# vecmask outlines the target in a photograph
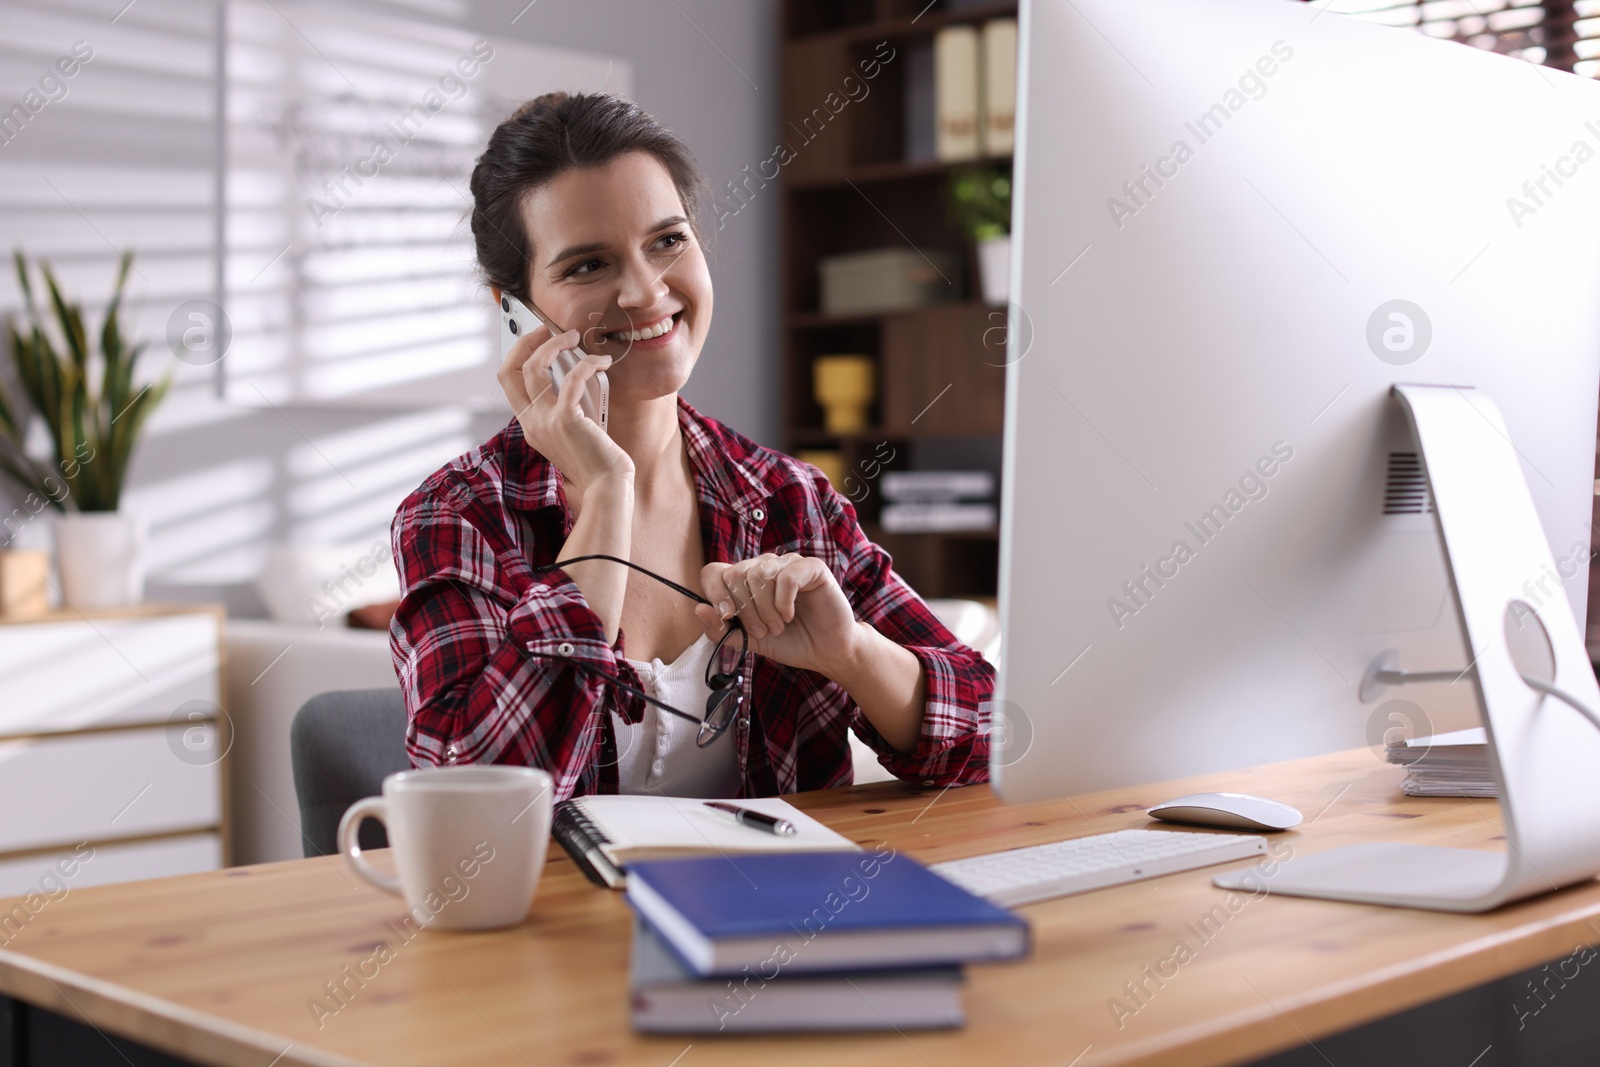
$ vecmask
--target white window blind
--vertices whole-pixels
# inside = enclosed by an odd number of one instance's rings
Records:
[[[150,424],[125,502],[152,523],[148,563],[156,581],[179,585],[248,583],[271,542],[326,543],[384,538],[397,500],[442,463],[483,437],[467,409],[504,406],[490,368],[499,357],[485,297],[476,287],[465,217],[466,175],[492,124],[515,103],[553,87],[631,90],[630,68],[605,57],[489,39],[495,54],[437,112],[426,108],[425,94],[482,35],[464,26],[475,11],[454,0],[397,0],[379,15],[380,0],[335,9],[262,0],[0,0],[0,315],[22,305],[9,260],[13,247],[49,261],[97,330],[122,251],[137,254],[124,308],[124,332],[150,344],[141,366],[146,377],[176,373],[176,385]],[[167,346],[168,321],[195,299],[223,305],[234,329],[233,346],[221,363],[177,359]],[[334,204],[321,184],[370,154],[373,140],[421,100],[428,117],[412,116],[409,141],[365,183]],[[21,531],[30,547],[48,545],[47,515]],[[305,201],[315,195],[337,210],[314,215]],[[510,17],[487,12],[480,22],[504,30]],[[14,505],[22,496],[6,482],[0,499]]]
[[[494,126],[520,102],[552,89],[631,91],[628,65],[601,56],[522,45],[459,30],[313,5],[237,0],[228,6],[226,63],[228,113],[226,302],[235,335],[227,366],[227,398],[238,403],[323,403],[415,406],[451,402],[483,407],[502,404],[491,369],[498,360],[498,323],[477,283],[467,214],[471,166]]]
[[[502,405],[490,368],[498,359],[496,323],[477,284],[467,217],[470,168],[493,126],[518,103],[551,89],[632,91],[630,66],[604,56],[489,38],[466,29],[322,5],[240,0],[222,5],[204,0],[0,0],[0,310],[21,306],[9,255],[14,247],[50,261],[93,319],[102,310],[122,250],[136,255],[129,293],[130,332],[153,342],[148,372],[166,370],[167,317],[189,299],[209,299],[223,307],[233,334],[221,365],[178,366],[183,388],[220,389],[231,403],[406,407],[459,404],[482,408]]]
[[[1600,74],[1600,17],[1600,0],[1362,0],[1311,0],[1318,7],[1386,25],[1412,27],[1425,34],[1462,43],[1590,77]]]
[[[136,4],[117,15],[126,1],[67,0],[50,4],[6,1],[0,5],[0,241],[6,260],[0,268],[0,310],[15,311],[22,303],[10,260],[14,248],[51,262],[63,286],[84,303],[92,323],[102,313],[122,251],[136,252],[126,333],[155,340],[158,349],[145,358],[152,370],[163,369],[165,353],[160,351],[167,312],[187,299],[214,296],[217,280],[216,6],[203,0],[169,0]],[[63,58],[78,60],[70,78],[60,72]],[[210,374],[201,374],[196,384],[208,385]]]

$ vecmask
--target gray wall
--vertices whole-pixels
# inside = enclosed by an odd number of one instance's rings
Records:
[[[746,167],[769,157],[777,140],[780,104],[777,0],[537,0],[516,23],[536,40],[624,56],[633,62],[637,101],[669,125],[691,146],[714,190],[721,190]],[[711,338],[685,395],[695,406],[767,445],[779,444],[779,195],[771,185],[716,232],[714,214],[708,221],[715,288],[715,321]],[[494,31],[524,0],[473,4],[473,25],[484,32]]]
[[[178,370],[178,387],[152,424],[131,471],[129,501],[152,517],[152,598],[223,600],[236,615],[260,614],[261,604],[251,585],[266,545],[277,542],[367,542],[387,535],[387,520],[398,500],[444,460],[498,431],[505,417],[452,410],[392,411],[231,407],[215,399],[208,371],[170,362],[159,334],[178,297],[151,265],[152,283],[139,292],[139,329],[152,340],[151,371]],[[771,152],[779,108],[776,0],[534,0],[378,4],[339,0],[345,7],[440,21],[483,34],[617,55],[632,62],[635,98],[685,138],[715,188]],[[771,188],[714,234],[715,323],[686,396],[697,407],[768,445],[778,442],[778,196]],[[64,104],[42,113],[24,138],[0,150],[0,181],[12,165],[28,180],[51,176],[52,138],[65,139],[85,121]],[[114,209],[83,208],[83,192],[68,213],[59,203],[51,232],[93,224],[105,239],[83,232],[85,245],[103,258],[109,243],[159,247],[161,220],[117,219]],[[94,81],[123,75],[109,29],[104,47],[76,80],[72,105],[93,96]],[[0,65],[0,97],[20,96],[38,59],[13,57]],[[172,148],[159,162],[198,173],[207,163]],[[160,0],[128,10],[118,32],[158,15]],[[90,273],[85,259],[80,281],[91,298],[108,284],[101,265]],[[0,244],[28,243],[27,216],[19,214]],[[43,546],[48,522],[32,522],[16,542]],[[37,16],[43,4],[0,0],[0,20],[8,8]],[[8,512],[18,500],[8,484],[0,493]],[[9,285],[0,291],[6,311],[16,305]],[[63,273],[72,277],[71,255],[63,255]]]

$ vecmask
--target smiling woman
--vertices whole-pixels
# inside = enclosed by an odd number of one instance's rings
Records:
[[[392,528],[404,596],[390,632],[408,708],[408,748],[416,765],[498,761],[543,767],[555,776],[558,799],[585,792],[652,792],[688,796],[765,796],[850,783],[852,729],[900,777],[942,786],[986,780],[993,668],[949,632],[892,569],[890,557],[862,534],[853,508],[816,468],[759,445],[695,410],[680,397],[710,330],[714,297],[697,218],[707,189],[685,145],[637,105],[609,95],[555,93],[528,102],[494,132],[474,171],[472,224],[481,269],[497,303],[504,292],[538,308],[555,329],[528,329],[510,346],[497,377],[516,415],[502,433],[435,473],[401,505]],[[578,398],[602,369],[610,380],[609,434],[583,413]],[[560,351],[580,348],[587,355],[554,387],[550,369]],[[696,730],[697,722],[732,708],[731,730]]]

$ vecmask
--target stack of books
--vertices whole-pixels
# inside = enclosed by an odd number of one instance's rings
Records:
[[[882,477],[883,504],[879,520],[885,530],[894,533],[951,532],[993,529],[997,522],[994,474],[985,470],[958,471],[888,471]]]
[[[636,915],[630,977],[632,1024],[638,1031],[661,1033],[728,1033],[770,1031],[900,1030],[955,1027],[964,1024],[963,963],[1017,959],[1029,951],[1029,928],[1020,918],[959,888],[904,855],[886,849],[879,852],[771,853],[634,862],[628,866],[626,895]]]
[[[1494,798],[1497,794],[1484,728],[1478,727],[1408,740],[1391,741],[1385,748],[1388,763],[1406,766],[1408,771],[1402,787],[1406,795],[1424,797],[1463,797]]]

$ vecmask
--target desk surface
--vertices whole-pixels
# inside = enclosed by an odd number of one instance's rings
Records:
[[[387,924],[403,913],[399,899],[359,883],[336,858],[302,860],[77,891],[45,907],[0,953],[0,991],[182,1056],[240,1067],[371,1064],[645,1064],[651,1067],[825,1062],[835,1067],[983,1063],[1214,1065],[1239,1062],[1301,1044],[1567,954],[1600,938],[1600,885],[1590,883],[1480,916],[1446,915],[1269,896],[1215,912],[1226,895],[1208,884],[1213,868],[1026,906],[1036,945],[1028,961],[969,968],[967,1026],[956,1031],[774,1038],[644,1037],[631,1033],[625,1012],[629,914],[621,894],[592,888],[555,848],[528,922],[510,931],[462,935],[427,933],[404,945]],[[891,782],[799,796],[795,802],[863,845],[886,844],[926,862],[1144,824],[1143,807],[1186,791],[1228,788],[1279,797],[1308,813],[1303,828],[1278,837],[1300,855],[1355,841],[1386,839],[1478,848],[1503,847],[1494,802],[1404,798],[1399,773],[1365,749],[1255,769],[1023,806],[1002,806],[985,785],[941,792]],[[318,1021],[308,1003],[386,939],[394,955],[338,1014]],[[1148,968],[1171,975],[1140,1004],[1125,991]],[[1191,946],[1188,960],[1170,961],[1180,940]]]

